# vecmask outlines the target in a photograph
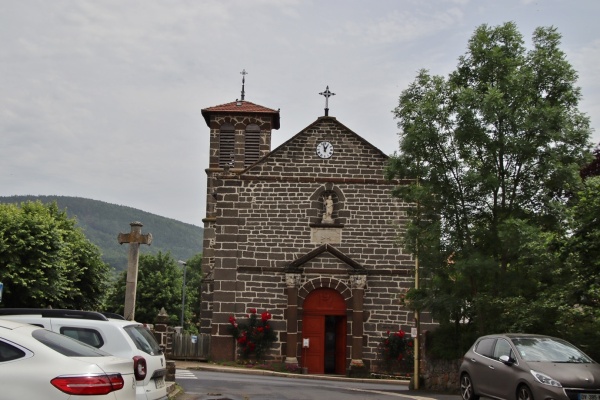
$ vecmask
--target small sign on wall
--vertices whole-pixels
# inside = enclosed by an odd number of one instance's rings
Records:
[[[303,338],[303,348],[309,348],[309,338]]]
[[[417,329],[416,327],[412,327],[411,330],[411,337],[417,337],[418,333],[417,334]]]

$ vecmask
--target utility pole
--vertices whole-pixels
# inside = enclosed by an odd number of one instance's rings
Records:
[[[414,351],[414,369],[413,374],[414,378],[413,387],[415,390],[419,390],[420,361],[420,313],[418,309],[415,309],[414,313],[414,317],[416,329],[416,335],[414,339],[413,347]],[[415,260],[415,290],[419,290],[419,266],[418,251]],[[417,246],[418,244],[418,238],[417,240]]]
[[[413,389],[418,390],[420,386],[420,316],[420,312],[418,308],[415,308],[414,312],[414,316],[416,332],[413,345],[414,351],[414,365],[413,378],[414,376]],[[416,253],[415,258],[415,290],[419,291],[419,244],[418,242],[419,234],[417,229],[417,236],[415,240],[415,249]],[[417,200],[416,208],[417,207],[417,222],[420,226],[420,202]],[[419,175],[417,175],[416,182],[418,188],[420,186],[419,179]]]
[[[179,260],[178,263],[183,266],[183,276],[182,295],[181,316],[181,326],[182,332],[183,334],[184,326],[184,315],[185,305],[186,285],[186,267],[187,263],[183,261]]]

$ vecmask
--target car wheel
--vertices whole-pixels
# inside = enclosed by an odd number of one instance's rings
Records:
[[[531,390],[525,385],[520,385],[517,391],[517,400],[534,400]]]
[[[476,395],[474,391],[473,385],[470,376],[465,372],[461,377],[460,383],[461,395],[463,400],[478,400],[480,396]]]

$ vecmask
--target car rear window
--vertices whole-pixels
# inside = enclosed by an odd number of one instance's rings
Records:
[[[494,345],[496,340],[495,338],[487,338],[479,341],[476,346],[475,351],[480,354],[484,356],[492,358],[493,356],[494,349]]]
[[[133,341],[138,349],[148,354],[153,355],[157,355],[161,354],[161,350],[159,345],[153,335],[148,328],[142,325],[131,325],[124,328],[126,332],[130,337]]]
[[[96,348],[100,348],[104,345],[104,341],[102,337],[98,331],[94,329],[73,327],[60,327],[60,333],[64,335],[78,340]]]
[[[34,338],[48,347],[68,357],[90,357],[109,356],[109,354],[86,344],[54,332],[43,329],[37,329],[31,333]]]

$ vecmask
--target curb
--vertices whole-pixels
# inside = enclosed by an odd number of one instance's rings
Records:
[[[298,379],[309,379],[313,380],[317,379],[322,380],[341,381],[367,383],[381,383],[396,384],[406,386],[410,385],[410,381],[405,379],[383,379],[361,378],[355,378],[343,376],[327,375],[299,374],[264,370],[224,366],[220,366],[215,364],[206,364],[194,363],[194,365],[181,365],[177,366],[178,369],[201,370],[216,372],[225,372],[245,374],[250,375],[277,376]]]
[[[173,381],[168,381],[166,382],[167,388],[167,395],[169,399],[175,398],[181,391],[180,387]]]

